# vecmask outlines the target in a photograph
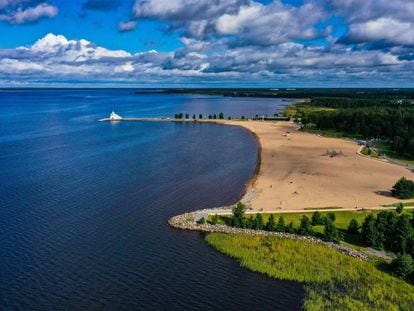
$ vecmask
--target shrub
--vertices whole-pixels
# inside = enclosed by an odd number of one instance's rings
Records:
[[[397,183],[393,186],[392,191],[391,190],[393,196],[400,199],[409,199],[414,198],[414,181],[407,179],[403,176],[401,179],[397,181]]]
[[[355,219],[351,219],[351,220],[348,226],[348,232],[352,234],[358,234],[359,232],[359,225],[357,220]]]
[[[216,214],[212,217],[212,219],[211,224],[214,225],[215,225],[219,224],[220,220],[219,216]]]
[[[401,214],[404,208],[404,207],[403,203],[399,203],[396,208],[396,212],[399,214]]]
[[[203,216],[201,219],[196,222],[199,224],[206,224],[206,220]]]
[[[396,275],[402,278],[406,279],[411,276],[414,272],[414,261],[412,257],[407,254],[403,254],[398,256],[397,257],[392,263],[393,270]]]

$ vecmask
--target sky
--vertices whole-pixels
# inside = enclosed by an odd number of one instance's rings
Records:
[[[414,87],[414,0],[165,0],[0,0],[0,87],[249,87]]]

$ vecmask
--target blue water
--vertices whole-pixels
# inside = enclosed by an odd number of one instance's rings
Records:
[[[0,309],[136,309],[256,309],[299,310],[304,293],[300,285],[271,279],[240,268],[238,263],[215,251],[204,242],[203,234],[170,229],[166,223],[169,217],[188,211],[233,203],[242,195],[245,185],[254,172],[258,150],[253,136],[240,128],[209,124],[133,123],[99,123],[96,119],[106,117],[112,109],[123,116],[151,117],[155,116],[170,117],[179,112],[190,113],[238,115],[273,114],[287,103],[276,99],[247,99],[195,96],[155,95],[136,95],[130,90],[32,90],[0,92]]]

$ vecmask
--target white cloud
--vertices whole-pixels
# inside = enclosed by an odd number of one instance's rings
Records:
[[[0,20],[5,21],[12,24],[23,24],[28,23],[35,22],[43,18],[52,18],[58,14],[58,10],[55,6],[45,3],[41,3],[35,6],[24,6],[23,4],[27,5],[34,1],[23,1],[25,0],[17,1],[3,0],[0,4],[0,8],[3,10],[8,8],[8,10],[0,13]]]
[[[135,21],[130,21],[126,22],[120,22],[118,26],[118,30],[121,32],[126,32],[131,31],[135,29],[137,24]]]

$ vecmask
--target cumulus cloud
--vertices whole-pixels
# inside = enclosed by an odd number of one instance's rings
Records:
[[[118,30],[121,32],[126,32],[130,31],[135,30],[136,26],[136,21],[130,21],[126,22],[120,22],[118,26]]]
[[[294,40],[313,39],[317,37],[327,35],[325,29],[319,30],[315,27],[316,23],[324,20],[328,15],[318,1],[305,0],[303,5],[296,7],[283,3],[279,0],[275,0],[267,5],[251,0],[140,0],[135,3],[134,12],[135,18],[147,18],[163,20],[169,23],[172,29],[182,31],[186,37],[202,38],[216,36],[238,35],[232,44],[252,44],[269,45]]]
[[[58,8],[45,2],[34,0],[0,0],[0,21],[4,21],[13,24],[19,24],[32,23],[44,18],[50,18],[55,17],[58,13]]]
[[[145,18],[156,19],[170,22],[173,28],[183,30],[187,35],[192,36],[200,37],[210,33],[214,32],[214,23],[217,18],[224,14],[236,14],[242,5],[249,5],[253,2],[249,0],[137,0],[133,9],[133,13],[136,18]]]
[[[385,0],[367,0],[363,1],[355,0],[329,0],[332,6],[336,15],[344,18],[349,24],[349,32],[344,35],[338,42],[348,44],[362,44],[366,43],[373,47],[382,48],[387,46],[404,45],[409,45],[414,46],[414,1],[408,0],[395,0],[391,1]]]
[[[267,46],[246,45],[242,46],[228,46],[225,39],[215,41],[191,38],[182,38],[184,47],[172,52],[160,53],[154,50],[133,54],[120,50],[110,50],[92,43],[84,39],[78,40],[70,40],[60,35],[48,34],[29,47],[0,50],[0,84],[10,80],[24,82],[40,83],[46,81],[60,82],[76,80],[86,82],[120,82],[130,84],[138,81],[170,83],[204,83],[224,81],[231,81],[241,83],[245,81],[256,81],[260,83],[306,83],[306,81],[339,81],[343,83],[359,81],[409,81],[414,67],[410,50],[405,49],[398,51],[364,50],[355,50],[342,46],[306,46],[302,44],[290,42]],[[403,57],[398,56],[405,52]]]

